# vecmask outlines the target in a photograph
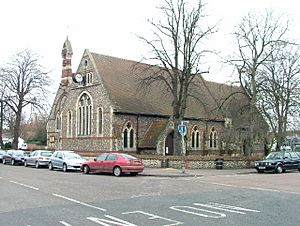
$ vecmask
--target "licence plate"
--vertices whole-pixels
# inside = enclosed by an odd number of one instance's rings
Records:
[[[266,169],[266,167],[257,167],[260,169]]]

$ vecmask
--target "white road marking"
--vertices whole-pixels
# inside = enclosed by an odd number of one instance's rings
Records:
[[[39,190],[39,188],[24,184],[14,181],[9,181],[12,183],[26,187],[31,189],[38,190]]]
[[[234,206],[223,204],[216,203],[210,202],[209,204],[193,203],[194,205],[199,206],[211,208],[225,211],[230,212],[241,214],[246,214],[245,212],[254,212],[259,213],[262,211],[256,210],[240,207]],[[242,212],[243,210],[244,212]]]
[[[162,220],[170,222],[174,222],[169,224],[164,224],[164,226],[173,226],[183,224],[183,223],[176,220],[174,220],[167,218],[156,215],[142,211],[134,211],[130,212],[125,212],[121,214],[142,214],[148,216],[148,219],[151,220],[156,220],[154,219]],[[155,225],[154,223],[153,225]]]
[[[104,226],[111,226],[113,223],[113,225],[122,226],[137,226],[137,225],[121,219],[108,215],[105,215],[103,216],[107,218],[112,220],[108,220],[104,218],[88,217],[86,218],[89,220]]]
[[[72,226],[72,225],[68,223],[63,221],[60,221],[58,222],[66,226]]]
[[[246,189],[253,190],[266,191],[282,193],[286,193],[300,195],[300,192],[296,192],[283,190],[277,190],[268,188],[256,187],[241,186],[229,184],[217,183],[213,182],[199,181],[199,182],[207,184],[219,185],[220,186],[230,187]]]
[[[99,207],[88,204],[74,199],[70,198],[57,194],[53,194],[53,196],[54,196],[65,199],[66,200],[79,204],[85,206],[99,210],[103,211],[107,211],[108,210]]]
[[[216,219],[221,218],[225,218],[226,216],[226,214],[218,212],[202,209],[194,207],[188,206],[171,206],[170,209],[186,213],[203,217],[208,218],[212,218]]]
[[[3,179],[3,177],[0,177],[0,179]]]

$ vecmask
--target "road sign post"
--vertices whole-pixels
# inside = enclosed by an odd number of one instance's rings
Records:
[[[181,135],[182,139],[182,162],[181,160],[182,172],[184,175],[185,171],[185,163],[184,161],[185,151],[186,153],[185,149],[185,145],[184,136],[186,135],[187,129],[186,125],[183,124],[183,122],[179,125],[178,126],[178,131]]]

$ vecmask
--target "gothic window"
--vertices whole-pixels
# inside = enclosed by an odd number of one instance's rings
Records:
[[[134,146],[134,131],[131,123],[129,121],[126,125],[126,126],[123,132],[123,145],[125,149],[128,148],[133,148]]]
[[[103,132],[103,112],[102,108],[98,108],[98,133],[100,136]]]
[[[56,130],[61,130],[61,115],[58,113],[56,117]]]
[[[198,126],[195,126],[192,131],[191,136],[191,147],[194,148],[199,148],[200,146],[200,133],[197,127]]]
[[[217,134],[214,128],[212,128],[212,129],[209,136],[209,147],[213,149],[213,148],[217,148]]]
[[[72,134],[72,113],[73,112],[69,111],[67,117],[67,136],[71,136]]]
[[[78,135],[82,136],[91,134],[91,130],[92,112],[92,103],[90,98],[85,92],[80,98],[79,100],[77,112],[77,131]]]

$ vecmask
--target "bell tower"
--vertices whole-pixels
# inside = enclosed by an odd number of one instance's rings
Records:
[[[61,84],[64,86],[68,86],[69,84],[72,80],[72,73],[71,60],[73,53],[71,44],[67,37],[63,45],[62,52],[61,51],[62,59],[62,67]]]

